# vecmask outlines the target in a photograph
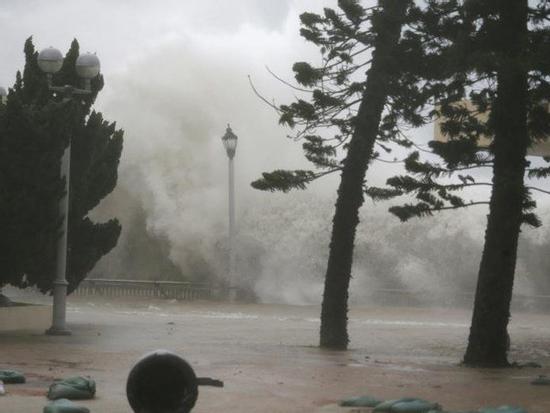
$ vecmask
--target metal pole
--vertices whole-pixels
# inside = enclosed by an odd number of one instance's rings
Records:
[[[229,157],[229,232],[229,277],[230,299],[232,301],[236,299],[235,272],[235,256],[234,252],[235,224],[235,194],[234,171],[234,162],[233,157]]]
[[[58,241],[57,249],[56,272],[56,278],[54,282],[53,295],[52,325],[45,333],[49,335],[70,335],[71,331],[66,327],[66,300],[68,283],[66,279],[67,249],[68,225],[69,201],[70,175],[71,145],[69,140],[69,144],[65,150],[61,162],[60,175],[65,178],[65,196],[60,200],[59,207],[59,212],[62,217],[63,215],[62,234]]]

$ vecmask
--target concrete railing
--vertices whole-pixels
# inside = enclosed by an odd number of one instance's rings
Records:
[[[212,297],[212,288],[209,284],[185,282],[167,281],[127,280],[115,279],[84,279],[73,294],[80,296],[97,296],[120,297],[137,297],[167,299],[186,300],[207,299]]]
[[[209,299],[219,295],[214,293],[214,288],[211,284],[186,282],[109,279],[85,279],[73,294],[80,296],[135,297],[184,300]],[[363,297],[364,301],[376,305],[405,306],[441,305],[453,307],[462,307],[469,308],[473,305],[474,297],[474,292],[442,291],[413,291],[402,289],[373,289],[368,297]],[[512,304],[515,309],[535,309],[550,310],[550,295],[545,294],[531,295],[514,294]]]

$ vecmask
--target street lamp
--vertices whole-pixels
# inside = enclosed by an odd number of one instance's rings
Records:
[[[235,276],[234,272],[235,260],[234,248],[235,224],[235,203],[234,194],[235,190],[234,179],[234,162],[233,160],[235,155],[238,138],[233,132],[228,124],[226,132],[222,138],[221,138],[229,160],[229,169],[228,173],[229,179],[228,183],[229,185],[229,260],[229,278],[230,298],[231,300],[235,299],[236,292],[234,282],[235,284]]]
[[[66,327],[66,299],[68,283],[66,277],[67,246],[69,204],[70,174],[71,140],[69,139],[68,145],[64,152],[61,162],[60,176],[65,178],[65,196],[59,201],[59,214],[63,217],[62,234],[58,241],[56,263],[56,277],[54,281],[53,297],[52,325],[45,333],[51,335],[70,335],[71,331]],[[96,55],[88,53],[78,57],[75,66],[77,74],[84,80],[84,89],[80,89],[71,85],[57,86],[52,85],[52,75],[60,70],[63,64],[63,57],[60,51],[50,46],[40,52],[37,59],[39,67],[47,76],[49,90],[63,94],[63,102],[68,102],[76,95],[85,95],[91,93],[91,80],[99,74],[100,62]]]

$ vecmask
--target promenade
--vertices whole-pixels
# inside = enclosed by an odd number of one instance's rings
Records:
[[[0,413],[38,413],[47,402],[44,393],[53,378],[88,374],[97,381],[97,399],[81,402],[96,413],[130,413],[125,394],[126,377],[134,362],[143,354],[158,348],[172,350],[187,359],[199,375],[220,379],[225,382],[225,388],[201,388],[195,412],[252,412],[281,413],[350,411],[335,406],[339,399],[353,395],[370,394],[384,399],[415,396],[437,401],[449,410],[476,409],[483,406],[518,405],[528,409],[529,413],[546,413],[550,411],[550,391],[549,387],[529,385],[529,381],[539,375],[550,375],[550,315],[515,313],[511,325],[512,348],[511,358],[520,362],[535,361],[543,368],[517,368],[501,370],[481,370],[465,368],[458,365],[464,350],[469,326],[469,312],[461,310],[398,307],[394,308],[353,308],[350,314],[351,351],[345,352],[324,351],[317,348],[319,323],[317,306],[249,305],[204,302],[119,300],[112,302],[98,298],[70,298],[68,317],[74,335],[67,337],[44,336],[40,331],[24,331],[16,333],[0,333],[0,367],[21,370],[28,378],[27,385],[7,385],[8,395],[0,397]]]

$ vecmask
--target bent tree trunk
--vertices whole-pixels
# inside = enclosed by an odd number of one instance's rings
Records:
[[[381,14],[373,25],[373,31],[378,34],[375,41],[371,67],[368,72],[364,91],[355,122],[355,126],[343,165],[340,184],[338,189],[324,290],[321,315],[320,346],[326,348],[345,350],[349,341],[347,329],[348,291],[351,274],[355,234],[359,219],[358,212],[363,203],[363,183],[378,132],[379,125],[386,100],[390,73],[394,64],[392,56],[399,40],[403,20],[408,2],[403,0],[380,0]]]
[[[527,0],[517,0],[510,2],[499,2],[500,19],[497,30],[503,48],[501,52],[503,57],[497,75],[497,95],[493,115],[495,128],[494,149],[493,185],[483,253],[480,266],[472,321],[468,346],[463,362],[470,366],[503,367],[508,366],[507,354],[508,346],[507,326],[509,321],[519,232],[522,219],[522,202],[524,195],[525,156],[529,142],[526,123],[527,115],[527,75],[522,65],[522,54],[525,49],[527,34]]]

